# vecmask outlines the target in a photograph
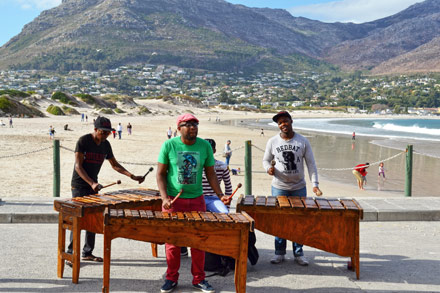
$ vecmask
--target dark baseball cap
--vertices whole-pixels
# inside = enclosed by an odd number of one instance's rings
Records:
[[[111,122],[108,118],[99,116],[96,119],[94,124],[95,128],[100,129],[106,131],[114,131],[116,130],[111,127]]]
[[[274,116],[273,116],[272,120],[277,123],[277,120],[281,117],[288,117],[291,121],[292,119],[292,118],[290,114],[286,111],[281,111],[278,113]]]

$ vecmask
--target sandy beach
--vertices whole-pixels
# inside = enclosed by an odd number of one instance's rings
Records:
[[[274,114],[268,114],[206,109],[188,109],[188,107],[174,107],[164,103],[143,101],[151,109],[157,108],[154,115],[145,116],[129,115],[105,115],[112,120],[113,128],[120,122],[124,127],[121,140],[108,136],[116,158],[125,168],[138,175],[144,175],[151,166],[155,167],[161,144],[167,139],[166,132],[169,126],[176,130],[176,118],[180,113],[191,111],[200,119],[199,137],[216,139],[218,148],[217,159],[222,160],[221,153],[227,138],[232,141],[233,154],[231,160],[231,167],[244,169],[245,141],[252,140],[252,194],[257,195],[270,195],[271,177],[266,174],[262,167],[263,152],[268,138],[279,132],[275,129],[265,129],[265,136],[260,135],[261,129],[244,124],[241,120],[269,118]],[[0,179],[3,184],[0,188],[0,197],[53,197],[53,141],[49,139],[48,131],[50,124],[56,128],[55,138],[60,140],[61,184],[61,197],[71,197],[70,184],[74,161],[74,150],[77,139],[82,135],[93,131],[93,119],[97,116],[89,109],[85,109],[89,122],[81,122],[81,116],[52,116],[44,118],[14,118],[14,128],[4,127],[0,128],[0,162],[1,166]],[[403,154],[385,164],[388,179],[379,191],[377,184],[377,166],[371,166],[368,184],[365,191],[359,191],[351,171],[336,171],[332,169],[351,167],[365,161],[374,162],[397,154],[401,151],[371,144],[368,139],[357,139],[353,147],[351,138],[313,133],[301,133],[308,137],[312,145],[320,176],[320,187],[324,193],[324,197],[404,197],[404,167],[405,158]],[[435,173],[429,170],[439,170],[439,160],[415,155],[415,170],[413,186],[413,196],[431,196],[440,195],[430,183],[435,182]],[[99,176],[99,183],[106,185],[121,179],[122,183],[103,190],[108,191],[139,187],[157,189],[155,174],[156,169],[148,175],[144,183],[140,185],[115,171],[105,162]],[[239,183],[244,183],[244,171],[240,175],[231,176],[234,188]],[[297,114],[306,117],[316,115],[337,115],[333,113],[304,113]],[[133,133],[129,137],[125,126],[130,122],[133,126]],[[235,121],[232,123],[217,123],[217,118],[222,121]],[[70,132],[62,129],[65,124],[69,125]],[[313,195],[309,183],[308,188],[309,196]],[[237,194],[245,193],[243,188]]]

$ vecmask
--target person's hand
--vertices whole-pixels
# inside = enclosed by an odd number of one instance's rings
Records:
[[[270,167],[267,171],[268,174],[272,176],[273,176],[275,172],[275,168],[274,167]]]
[[[318,187],[313,187],[313,192],[318,196],[322,196],[323,193],[322,192]]]
[[[94,182],[91,187],[92,187],[92,189],[96,192],[100,191],[103,187],[102,185],[96,182]]]
[[[232,200],[232,196],[230,199],[229,196],[223,195],[220,199],[226,206],[230,205]]]
[[[168,197],[164,199],[162,197],[162,208],[166,210],[170,209],[171,207],[171,199]]]
[[[143,176],[139,176],[131,175],[130,178],[135,181],[139,181],[138,182],[140,185],[143,181],[144,183],[145,177]]]

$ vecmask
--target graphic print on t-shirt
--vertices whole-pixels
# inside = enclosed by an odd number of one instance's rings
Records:
[[[297,170],[297,166],[295,162],[295,156],[294,152],[290,151],[283,151],[282,154],[284,161],[282,162],[284,166],[285,171],[293,171]]]
[[[193,152],[181,151],[177,153],[178,177],[178,184],[197,184],[197,175],[199,171],[200,167],[198,163],[200,160],[200,154],[197,152]]]

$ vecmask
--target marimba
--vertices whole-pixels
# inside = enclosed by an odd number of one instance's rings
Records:
[[[103,213],[106,207],[117,208],[144,209],[161,210],[161,201],[159,192],[155,190],[143,189],[130,189],[106,193],[67,199],[60,199],[54,200],[54,209],[59,212],[58,243],[58,255],[57,274],[59,278],[63,278],[64,268],[64,259],[72,262],[72,283],[78,283],[80,267],[80,255],[81,251],[80,242],[81,230],[85,230],[96,233],[103,234],[104,230],[104,220]],[[65,234],[67,228],[73,232],[73,253],[69,254],[65,252]],[[154,252],[156,250],[155,245],[152,244]]]
[[[235,259],[235,282],[236,292],[243,293],[246,289],[247,258],[249,230],[253,230],[253,219],[244,212],[237,214],[226,214],[206,212],[175,212],[171,213],[147,210],[138,210],[106,209],[104,227],[104,269],[103,292],[109,292],[110,265],[111,251],[111,240],[120,237],[142,241],[170,243],[179,246],[191,247],[213,253],[229,256]]]
[[[245,211],[255,220],[255,228],[265,233],[343,256],[351,257],[352,269],[356,271],[357,280],[359,277],[359,222],[363,217],[363,210],[357,201],[353,199],[333,199],[297,197],[273,196],[266,197],[262,196],[254,197],[253,195],[242,196],[238,199],[236,212]]]

